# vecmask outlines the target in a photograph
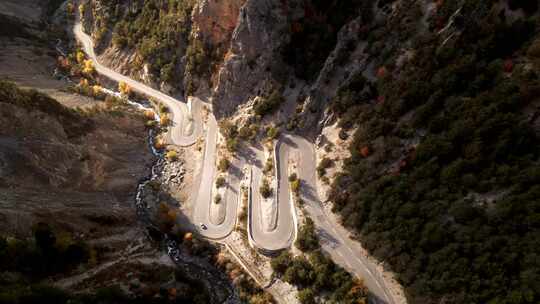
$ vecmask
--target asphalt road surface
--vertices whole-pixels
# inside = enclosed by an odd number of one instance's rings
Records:
[[[252,178],[250,188],[252,192],[250,205],[250,223],[248,232],[256,246],[261,249],[270,253],[290,247],[296,236],[296,223],[294,219],[294,211],[290,197],[291,193],[289,188],[287,163],[288,153],[287,145],[282,144],[283,140],[277,143],[277,153],[275,161],[278,172],[276,172],[277,188],[272,190],[273,200],[270,204],[277,204],[272,210],[275,214],[273,218],[267,214],[264,220],[264,212],[267,212],[269,208],[263,208],[262,204],[269,204],[263,200],[259,190],[263,176],[264,154],[259,150],[255,150],[253,153],[259,161],[252,166]]]

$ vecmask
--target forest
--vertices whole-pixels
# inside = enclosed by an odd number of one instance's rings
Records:
[[[191,30],[191,22],[190,17],[194,2],[190,0],[184,0],[166,1],[162,0],[142,1],[136,1],[130,4],[126,13],[124,5],[116,0],[107,0],[104,6],[111,13],[111,23],[114,27],[112,33],[112,42],[116,47],[134,49],[144,62],[148,63],[152,74],[158,75],[161,80],[171,84],[181,80],[181,74],[177,67],[189,44],[189,34]],[[104,22],[103,27],[107,29],[110,25]]]
[[[379,38],[409,39],[407,28],[396,29],[395,24],[372,25],[368,50],[379,64],[376,70],[376,81],[369,81],[359,74],[343,85],[329,107],[340,119],[341,128],[354,131],[350,158],[346,160],[344,172],[333,183],[334,210],[340,214],[345,225],[356,232],[356,237],[399,278],[411,303],[538,303],[540,299],[540,148],[538,121],[540,98],[540,40],[538,7],[535,1],[509,1],[510,10],[524,8],[524,16],[515,20],[508,19],[504,10],[499,10],[496,1],[464,1],[454,25],[460,33],[445,43],[437,34],[461,5],[454,1],[442,1],[437,14],[429,23],[431,32],[414,37],[415,56],[403,65],[397,65],[398,47],[386,47],[382,50],[372,45]]]
[[[294,245],[304,254],[298,255],[293,257],[289,251],[284,251],[279,255],[271,260],[271,265],[275,276],[297,287],[299,291],[298,298],[301,304],[314,304],[318,303],[341,304],[367,304],[369,300],[368,291],[363,282],[357,278],[355,278],[343,268],[335,264],[329,256],[322,251],[319,238],[315,230],[314,222],[311,218],[307,217],[299,230],[297,239]],[[316,298],[319,298],[321,302],[317,302]]]
[[[281,50],[282,57],[286,63],[293,67],[296,77],[306,80],[311,80],[316,76],[323,66],[326,59],[337,43],[337,33],[342,26],[360,14],[366,22],[371,21],[371,9],[365,9],[373,5],[372,1],[365,0],[328,1],[320,0],[303,1],[304,15],[300,18],[289,16],[290,32],[290,37],[289,42],[284,45]]]

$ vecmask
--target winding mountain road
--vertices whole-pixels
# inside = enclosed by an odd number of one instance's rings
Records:
[[[394,304],[395,302],[376,267],[371,261],[356,251],[354,242],[341,236],[346,234],[344,228],[325,212],[316,190],[315,153],[313,144],[300,136],[283,134],[278,141],[276,160],[278,171],[278,189],[276,189],[276,224],[273,230],[263,225],[259,187],[264,159],[261,149],[249,148],[241,152],[233,161],[227,180],[227,186],[221,207],[213,203],[213,186],[216,174],[216,160],[217,122],[211,112],[204,132],[201,112],[202,102],[193,98],[190,106],[159,91],[114,71],[100,64],[94,52],[92,39],[84,32],[78,19],[73,28],[76,39],[81,43],[86,54],[93,62],[97,72],[115,81],[127,83],[134,91],[162,102],[170,109],[172,122],[166,137],[169,144],[180,146],[189,146],[195,143],[200,136],[206,133],[205,148],[202,169],[196,179],[193,199],[193,209],[192,221],[198,228],[200,223],[206,224],[207,229],[198,229],[203,236],[216,240],[223,240],[233,231],[236,221],[239,197],[239,184],[244,176],[243,170],[247,165],[253,173],[251,184],[252,196],[249,233],[257,246],[266,251],[273,251],[290,247],[296,235],[295,209],[291,200],[288,178],[288,158],[295,154],[299,162],[297,172],[302,181],[301,196],[305,203],[305,208],[315,222],[323,247],[339,265],[361,278],[372,294],[372,302]],[[224,212],[224,217],[212,217],[217,213]],[[225,208],[219,212],[213,208]]]
[[[250,223],[248,230],[252,238],[253,243],[264,252],[272,253],[282,249],[290,248],[296,236],[296,220],[294,207],[290,198],[291,193],[289,188],[288,175],[288,152],[287,145],[283,145],[285,136],[281,136],[282,140],[278,141],[275,148],[276,150],[274,172],[276,175],[276,189],[273,189],[273,197],[269,202],[263,199],[259,189],[264,175],[262,166],[263,162],[257,162],[252,167],[252,178],[250,188],[252,192],[250,206]],[[256,159],[264,160],[264,155],[260,150],[256,150],[252,153],[256,155]],[[276,204],[271,208],[265,204]],[[268,212],[273,214],[264,214]]]

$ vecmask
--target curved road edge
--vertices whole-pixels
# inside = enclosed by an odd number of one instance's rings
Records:
[[[83,32],[82,26],[78,16],[73,28],[73,32],[77,41],[81,43],[86,54],[93,63],[95,68],[98,73],[116,82],[123,82],[127,84],[135,91],[141,94],[155,99],[165,104],[170,109],[172,116],[172,127],[168,129],[167,136],[172,144],[184,147],[193,145],[196,141],[202,131],[202,128],[200,119],[193,119],[194,126],[191,134],[186,136],[184,131],[187,123],[185,120],[189,115],[190,110],[186,103],[182,102],[146,85],[136,81],[109,68],[101,64],[98,60],[94,50],[93,42],[90,36]],[[194,105],[196,111],[194,116],[198,116],[199,105]],[[198,104],[198,101],[194,104]]]

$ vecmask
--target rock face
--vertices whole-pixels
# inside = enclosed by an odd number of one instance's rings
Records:
[[[232,32],[236,28],[240,9],[246,0],[215,1],[209,0],[199,0],[193,10],[192,17],[194,29],[203,35],[211,44],[217,46],[229,43]]]
[[[212,96],[214,108],[219,116],[232,114],[239,105],[248,101],[250,97],[258,96],[266,83],[271,82],[272,73],[276,52],[284,39],[280,33],[286,24],[285,17],[281,14],[276,1],[268,0],[248,0],[240,11],[238,23],[233,33],[229,50],[218,73],[216,86]]]

